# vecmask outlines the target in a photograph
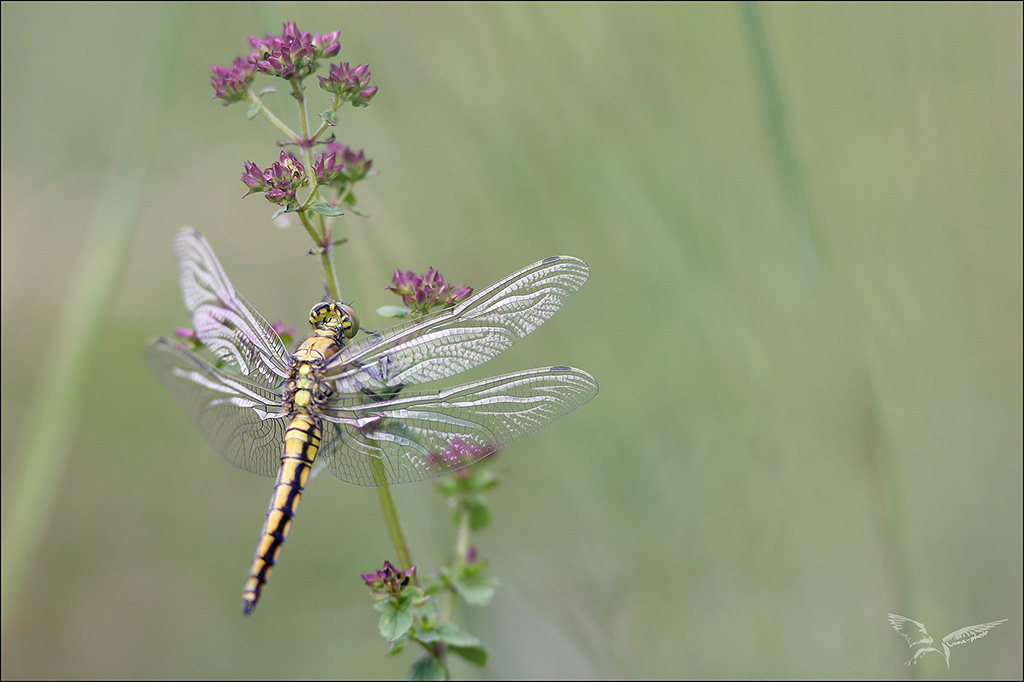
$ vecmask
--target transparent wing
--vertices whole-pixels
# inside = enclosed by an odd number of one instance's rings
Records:
[[[987,635],[989,630],[1007,621],[1003,618],[1002,620],[969,626],[953,632],[945,636],[942,641],[948,646],[952,647],[956,645],[973,641]]]
[[[592,399],[598,393],[598,384],[587,372],[570,367],[549,367],[518,372],[465,384],[437,392],[400,394],[392,399],[366,402],[366,396],[335,399],[320,412],[324,420],[324,446],[321,451],[327,459],[326,465],[333,474],[344,481],[361,485],[392,484],[423,480],[458,470],[548,425]]]
[[[288,354],[282,341],[263,317],[239,295],[230,282],[206,240],[193,228],[183,228],[174,239],[174,250],[178,260],[180,281],[187,310],[190,312],[195,330],[202,343],[221,360],[242,374],[262,377],[269,385],[277,384],[277,379],[288,376]]]
[[[287,422],[280,410],[281,394],[249,381],[220,371],[192,352],[177,346],[165,338],[158,338],[145,349],[145,356],[148,364],[161,380],[183,411],[193,420],[216,451],[235,466],[263,476],[275,476],[280,464],[281,449]]]
[[[491,359],[537,328],[557,311],[587,280],[590,270],[582,260],[569,256],[555,256],[530,265],[493,284],[452,308],[420,321],[395,327],[344,349],[330,361],[327,374],[339,393],[355,394],[365,390],[377,393],[452,376]]]

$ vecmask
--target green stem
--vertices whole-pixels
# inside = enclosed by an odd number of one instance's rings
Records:
[[[304,209],[297,211],[299,218],[310,237],[319,249],[323,248],[323,239],[316,228],[309,219],[309,212]]]
[[[311,143],[317,141],[320,136],[328,126],[326,122],[322,122],[320,126],[317,130],[313,135],[311,139]]]
[[[293,96],[296,100],[299,111],[299,118],[302,134],[302,140],[307,142],[309,129],[306,102],[301,82],[301,80],[294,80],[290,83],[292,84]]]
[[[329,295],[333,300],[341,300],[340,286],[333,260],[333,245],[329,227],[323,215],[318,213],[314,215],[315,227],[309,219],[309,212],[304,210],[299,212],[303,223],[319,251]],[[319,198],[319,186],[313,168],[314,158],[311,139],[309,134],[308,108],[301,81],[292,81],[293,97],[296,99],[303,143],[301,147],[308,181],[313,189],[305,204]]]
[[[329,126],[326,121],[322,121],[316,132],[310,137],[310,142],[315,142]],[[338,110],[343,103],[341,100],[340,95],[335,95],[335,100],[332,106],[332,113],[336,114]]]
[[[339,193],[336,200],[338,204],[345,203],[352,192],[353,184],[346,182],[344,189],[344,191]]]
[[[396,555],[402,570],[407,570],[413,566],[410,553],[399,521],[383,467],[379,460],[370,459],[371,466],[377,486],[377,490],[391,539],[396,551]],[[413,578],[414,585],[420,586],[419,577],[417,573]]]
[[[468,510],[463,510],[460,516],[460,520],[455,550],[456,558],[459,565],[465,564],[469,548],[469,543],[471,527],[470,522],[470,514]]]
[[[305,168],[308,180],[313,188],[312,195],[316,195],[318,187],[316,181],[313,170],[313,153],[311,141],[309,138],[309,131],[308,112],[306,100],[301,82],[297,81],[292,81],[293,95],[297,102],[298,112],[302,135],[301,139],[302,143],[300,147],[304,156]]]
[[[317,225],[310,221],[307,210],[299,210],[298,214],[303,225],[320,254],[329,294],[333,300],[341,300],[339,282],[333,263],[331,238],[322,216],[317,213],[315,218]],[[293,141],[304,141],[308,139],[309,128],[306,103],[301,84],[293,81],[292,86],[299,112],[301,135],[297,135],[293,130],[277,117],[264,104],[260,109],[261,113],[277,128]],[[308,179],[313,189],[305,204],[318,197],[319,189],[313,171],[313,157],[311,145],[302,143],[301,147]],[[248,91],[248,100],[252,103],[263,102],[251,87]]]
[[[250,87],[247,93],[247,98],[250,103],[261,103],[260,111],[268,120],[286,136],[296,142],[299,138],[293,130],[286,124],[274,115],[262,101],[252,88]]]
[[[332,300],[337,301],[341,301],[340,288],[335,269],[334,269],[332,256],[333,252],[332,244],[330,242],[330,235],[327,235],[324,247],[320,254],[322,267],[324,271],[328,288],[328,292]]]
[[[466,509],[461,509],[459,517],[459,524],[454,552],[455,557],[455,568],[458,570],[465,565],[468,552],[471,531],[470,518],[470,512]],[[443,619],[445,621],[451,621],[453,616],[458,594],[454,587],[448,586],[449,597],[446,604]]]
[[[331,299],[337,301],[341,300],[339,283],[333,263],[333,250],[329,231],[323,225],[320,220],[320,230],[311,222],[308,210],[300,210],[296,212],[303,226],[314,243],[316,248],[312,253],[319,253],[329,295]]]

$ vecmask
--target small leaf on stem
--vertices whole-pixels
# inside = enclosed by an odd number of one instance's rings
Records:
[[[426,680],[437,681],[446,679],[445,672],[439,661],[427,653],[413,663],[408,680]]]
[[[412,627],[414,620],[413,614],[407,609],[391,609],[383,614],[379,622],[379,630],[381,635],[390,642],[397,640],[405,635]]]
[[[460,595],[465,599],[468,604],[475,606],[486,606],[494,596],[499,582],[495,579],[478,578],[458,578],[453,581],[453,585]]]
[[[309,204],[309,208],[316,212],[326,216],[336,216],[343,215],[343,211],[339,208],[321,200],[315,200]]]
[[[479,646],[468,647],[454,646],[449,646],[448,651],[461,657],[465,660],[477,666],[483,667],[487,661],[487,654],[486,650]]]

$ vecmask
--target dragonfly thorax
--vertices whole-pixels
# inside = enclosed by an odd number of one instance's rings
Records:
[[[289,414],[305,413],[312,414],[319,407],[325,404],[333,394],[333,388],[325,377],[325,369],[328,361],[343,348],[345,340],[354,336],[358,330],[358,322],[354,311],[346,305],[335,302],[318,303],[311,311],[309,319],[314,333],[302,343],[289,360],[291,371],[286,383],[282,407]]]
[[[299,355],[310,343],[321,339],[315,336],[307,340],[292,359],[292,372],[285,385],[285,391],[284,400],[282,406],[288,414],[307,413],[326,402],[333,395],[333,390],[324,377],[325,360],[314,351],[310,360],[300,360]]]
[[[310,313],[309,320],[314,333],[302,343],[290,359],[290,373],[286,382],[283,408],[288,413],[310,412],[312,408],[323,405],[333,394],[333,388],[325,378],[325,369],[328,361],[344,347],[345,340],[352,338],[358,330],[358,323],[355,313],[349,306],[336,302],[322,302],[313,307]]]
[[[309,320],[310,325],[318,335],[329,335],[339,340],[353,338],[358,331],[359,325],[355,311],[350,307],[344,304],[332,301],[319,303],[311,309]]]

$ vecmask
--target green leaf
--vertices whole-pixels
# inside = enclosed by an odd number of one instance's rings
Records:
[[[452,646],[471,647],[480,646],[482,642],[474,636],[462,630],[452,622],[444,622],[437,626],[436,631],[440,637],[448,644]]]
[[[473,469],[466,483],[466,488],[479,493],[493,488],[500,483],[500,477],[487,467],[483,466],[478,466]]]
[[[348,210],[356,215],[361,217],[368,218],[369,216],[368,214],[356,208],[353,201],[352,203],[346,202],[345,205]]]
[[[331,217],[336,216],[343,215],[343,212],[340,207],[334,206],[321,200],[315,200],[310,203],[309,208],[323,215]]]
[[[476,531],[480,530],[488,525],[490,520],[490,513],[488,507],[478,499],[474,499],[467,504],[469,515],[470,513],[470,524],[471,530]]]
[[[492,578],[459,578],[453,581],[453,585],[458,592],[468,604],[476,606],[486,606],[493,597],[499,584],[499,580]]]
[[[439,661],[428,654],[418,659],[413,663],[408,680],[446,680],[445,672]]]
[[[460,487],[458,481],[455,477],[448,477],[441,480],[437,485],[438,492],[447,497],[453,497],[460,493]],[[459,522],[456,518],[456,524]]]
[[[401,639],[390,643],[390,647],[388,651],[385,655],[388,657],[397,656],[403,649],[406,639]]]
[[[423,589],[414,585],[411,585],[403,589],[402,596],[406,598],[417,605],[423,602],[426,595]]]
[[[262,101],[255,101],[249,108],[247,112],[247,119],[251,120],[257,116],[263,106]]]
[[[425,631],[417,632],[413,637],[418,641],[424,644],[436,642],[442,639],[440,633],[436,630]]]
[[[340,120],[337,114],[330,109],[320,113],[320,118],[326,122],[330,126],[336,126],[339,124]]]
[[[475,489],[478,491],[484,491],[492,489],[498,486],[501,482],[501,476],[486,468],[481,468],[474,482]]]
[[[484,648],[477,646],[471,647],[449,646],[448,651],[461,657],[468,662],[481,667],[486,665],[487,657],[487,653]]]
[[[408,315],[412,311],[404,306],[383,306],[378,308],[376,312],[383,317],[392,318],[402,318]]]
[[[414,620],[412,613],[408,610],[392,610],[383,614],[379,623],[379,630],[381,635],[390,642],[394,641],[405,635],[412,627]]]

